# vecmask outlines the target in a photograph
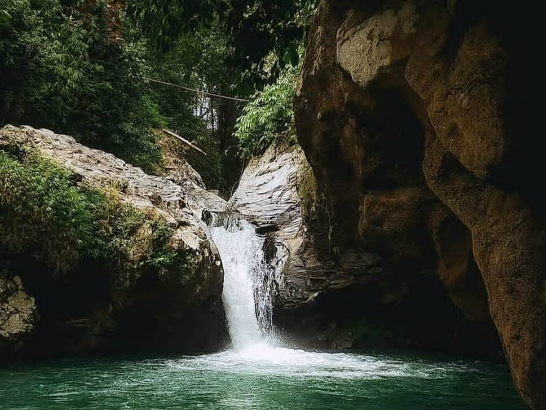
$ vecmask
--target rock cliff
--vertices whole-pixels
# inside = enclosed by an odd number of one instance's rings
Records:
[[[278,142],[271,145],[263,155],[250,161],[243,174],[237,190],[229,201],[228,207],[241,213],[256,224],[259,232],[269,235],[266,244],[271,263],[278,267],[276,281],[276,300],[278,305],[284,308],[295,308],[313,301],[319,294],[342,288],[368,280],[374,272],[380,271],[378,265],[379,257],[373,254],[348,252],[339,255],[339,263],[334,263],[321,255],[315,232],[308,232],[302,208],[302,190],[312,177],[308,164],[300,147],[286,142]]]
[[[152,346],[185,351],[207,350],[221,345],[226,332],[221,301],[223,273],[217,250],[209,239],[208,229],[201,219],[203,210],[224,210],[225,201],[205,189],[198,174],[182,159],[166,161],[166,176],[150,176],[110,154],[82,146],[71,137],[33,128],[7,126],[0,131],[0,151],[34,152],[51,161],[70,173],[74,186],[115,195],[114,208],[124,207],[122,212],[135,219],[137,214],[140,222],[129,220],[128,228],[109,226],[117,209],[108,210],[102,230],[108,232],[116,243],[116,254],[99,263],[93,261],[80,263],[67,272],[57,273],[34,257],[32,251],[3,247],[0,251],[0,331],[0,360],[9,360],[17,350],[21,355],[44,355],[74,353],[87,354],[98,351],[143,349]],[[154,235],[159,235],[158,226],[164,226],[169,235],[165,240],[165,253],[152,259],[157,246]],[[9,238],[2,238],[2,243],[8,244]],[[116,232],[123,228],[132,232]],[[68,249],[75,244],[65,243]]]
[[[257,226],[258,232],[266,236],[266,254],[275,278],[273,289],[275,305],[274,321],[278,331],[290,342],[314,348],[339,349],[385,346],[397,346],[456,352],[480,356],[499,357],[500,348],[487,313],[487,302],[482,298],[483,286],[476,289],[476,301],[471,294],[463,303],[476,306],[475,323],[461,316],[442,287],[440,276],[434,272],[432,267],[417,263],[395,264],[379,254],[383,248],[379,246],[372,248],[363,243],[343,241],[339,234],[333,231],[335,221],[329,211],[329,200],[318,192],[313,173],[299,145],[289,143],[286,136],[280,136],[263,155],[250,161],[242,177],[238,188],[228,203],[228,209],[242,213]],[[410,255],[409,249],[420,254],[429,251],[412,242],[413,238],[403,238],[392,231],[390,241]],[[469,279],[465,278],[453,287],[461,292]],[[408,227],[419,224],[409,213],[406,217]],[[375,204],[386,214],[391,210],[388,203]],[[420,201],[413,196],[411,206],[420,206]],[[460,252],[465,255],[464,245]],[[451,232],[457,234],[456,226]]]
[[[546,332],[545,217],[543,200],[532,180],[541,163],[542,142],[534,136],[537,124],[529,97],[532,75],[524,57],[532,54],[535,24],[522,8],[486,1],[475,4],[469,1],[405,1],[357,1],[323,1],[316,15],[295,100],[298,139],[317,178],[319,189],[325,193],[336,239],[342,248],[360,246],[377,253],[395,270],[415,266],[434,273],[443,282],[452,300],[471,321],[486,322],[491,318],[499,334],[516,386],[525,402],[534,409],[546,410]]]

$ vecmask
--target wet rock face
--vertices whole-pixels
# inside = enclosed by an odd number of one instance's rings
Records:
[[[257,225],[259,232],[268,236],[266,243],[266,256],[276,272],[276,303],[279,308],[296,308],[313,302],[319,295],[355,284],[369,281],[371,277],[381,271],[379,265],[379,256],[375,254],[345,250],[335,257],[328,257],[328,252],[313,231],[309,231],[304,221],[304,213],[302,207],[301,190],[309,171],[309,166],[299,146],[281,142],[272,145],[262,156],[251,161],[245,170],[237,190],[229,202],[228,207],[241,213]]]
[[[229,202],[229,209],[243,214],[257,226],[257,231],[266,236],[265,254],[275,276],[273,290],[275,307],[273,318],[278,334],[294,345],[320,349],[345,349],[393,346],[426,350],[449,351],[480,357],[499,358],[502,352],[498,339],[491,325],[483,283],[470,255],[470,236],[462,224],[425,189],[403,188],[392,191],[379,192],[366,198],[366,211],[353,228],[367,233],[367,243],[345,240],[330,230],[331,223],[325,201],[316,191],[316,182],[300,147],[282,139],[270,147],[262,156],[251,161],[245,171],[237,190]],[[431,275],[431,267],[415,265],[417,260],[425,261],[437,246],[442,255],[441,274]],[[471,311],[477,324],[465,319],[450,300],[438,277],[449,279],[452,301],[466,311]],[[430,220],[435,223],[434,237],[425,234]],[[388,263],[389,248],[396,250],[392,263]],[[415,212],[422,212],[427,218],[414,218]],[[457,247],[449,246],[454,238],[459,238]],[[470,265],[475,267],[472,275],[467,272]],[[394,221],[390,218],[395,212],[398,216]],[[383,260],[378,252],[385,253]]]
[[[34,297],[29,295],[27,290],[24,286],[20,277],[4,272],[0,272],[0,362],[6,360],[10,351],[19,349],[24,341],[33,330],[39,318]]]
[[[473,321],[493,321],[502,340],[516,386],[524,399],[533,409],[546,409],[546,299],[544,202],[533,185],[533,172],[541,168],[542,140],[530,136],[538,125],[529,100],[534,68],[528,68],[524,60],[534,47],[532,30],[537,26],[527,12],[507,4],[466,2],[406,1],[349,2],[322,1],[316,16],[295,100],[296,122],[299,141],[329,202],[335,235],[346,244],[361,244],[378,253],[394,267],[419,266],[435,272],[446,287],[453,302]]]
[[[41,318],[39,329],[33,329],[31,318],[36,317],[27,309],[0,313],[0,332],[8,332],[11,324],[25,324],[27,331],[33,334],[25,339],[30,355],[78,354],[117,349],[124,350],[164,347],[177,351],[199,351],[217,347],[222,343],[226,331],[221,300],[223,273],[219,255],[209,236],[208,228],[202,220],[203,210],[223,210],[227,204],[221,198],[205,189],[198,174],[181,158],[167,159],[167,176],[151,176],[110,154],[83,146],[71,137],[29,127],[7,126],[0,130],[0,149],[10,144],[36,150],[71,172],[75,183],[98,189],[115,189],[121,201],[143,211],[147,217],[161,216],[174,231],[167,244],[177,254],[184,255],[184,268],[165,272],[144,267],[125,270],[111,270],[108,266],[77,266],[78,271],[65,275],[54,275],[30,257],[0,254],[0,266],[13,267],[35,298]],[[0,303],[2,307],[25,301],[24,306],[30,306],[23,290],[5,295],[0,292]],[[138,258],[140,249],[136,243],[135,251],[126,256]],[[143,239],[142,252],[149,243]],[[37,309],[32,298],[33,313]]]

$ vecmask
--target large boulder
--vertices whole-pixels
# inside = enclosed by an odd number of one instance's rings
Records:
[[[295,101],[296,122],[299,141],[317,177],[318,184],[330,202],[334,228],[345,243],[363,243],[394,266],[418,266],[435,270],[456,305],[473,321],[488,321],[490,316],[500,336],[516,386],[526,403],[534,409],[546,410],[546,299],[544,201],[532,178],[541,167],[542,143],[532,130],[538,125],[528,97],[535,77],[524,56],[532,55],[535,24],[529,10],[509,3],[417,0],[368,2],[322,1],[311,32]]]
[[[75,185],[103,192],[115,192],[116,201],[138,212],[144,220],[128,242],[118,246],[121,265],[116,259],[101,264],[90,263],[76,266],[73,271],[57,274],[30,254],[0,249],[0,264],[18,275],[6,283],[16,282],[30,291],[37,303],[22,288],[15,293],[0,292],[0,305],[10,307],[25,302],[26,310],[3,310],[0,319],[0,339],[13,340],[15,335],[2,336],[11,332],[12,324],[20,323],[24,328],[14,331],[25,334],[23,346],[17,345],[21,354],[41,355],[73,353],[86,354],[93,351],[142,349],[153,346],[188,352],[216,348],[222,344],[226,331],[221,300],[223,272],[218,251],[210,240],[208,228],[202,219],[204,209],[222,211],[226,205],[224,200],[205,189],[199,176],[182,158],[167,159],[167,176],[151,176],[110,154],[81,145],[71,137],[29,127],[7,126],[0,130],[0,150],[32,151],[54,162],[69,172]],[[163,221],[171,232],[167,241],[168,255],[174,262],[160,261],[162,268],[155,268],[153,264],[141,262],[153,251],[153,227],[156,221]],[[34,326],[38,317],[40,313],[39,326]]]
[[[313,230],[309,231],[305,221],[304,201],[306,192],[310,195],[314,178],[299,144],[292,145],[287,141],[281,140],[271,145],[264,154],[251,160],[245,169],[238,187],[228,204],[228,208],[239,212],[255,223],[259,232],[268,235],[266,255],[274,267],[276,287],[274,291],[276,303],[283,308],[296,308],[314,301],[320,294],[370,280],[374,273],[381,271],[378,265],[379,256],[374,254],[360,253],[351,250],[345,251],[335,257],[329,256],[326,248]]]

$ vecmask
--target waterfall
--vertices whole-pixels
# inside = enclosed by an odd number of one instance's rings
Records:
[[[211,228],[212,238],[220,254],[224,269],[224,285],[222,297],[227,317],[229,330],[233,347],[238,350],[243,350],[272,339],[272,320],[271,279],[263,252],[264,238],[259,236],[253,226],[247,221],[238,215],[225,213],[214,216]]]

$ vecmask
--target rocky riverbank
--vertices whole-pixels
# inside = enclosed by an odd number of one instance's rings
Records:
[[[166,176],[150,176],[110,154],[83,146],[70,137],[43,130],[7,126],[0,131],[0,150],[3,156],[3,187],[11,187],[15,201],[10,202],[9,191],[4,192],[0,207],[2,227],[0,261],[0,359],[4,361],[20,356],[50,356],[56,354],[86,354],[116,350],[128,351],[151,348],[184,351],[204,351],[222,346],[226,332],[221,301],[223,272],[217,251],[209,239],[207,227],[201,219],[203,210],[224,210],[225,201],[205,189],[197,173],[182,159],[166,160]],[[61,236],[67,231],[73,233],[74,244],[50,239],[55,221],[64,222],[63,216],[43,200],[52,201],[58,209],[63,203],[79,207],[79,214],[69,207],[64,212],[72,215],[65,228],[58,231]],[[93,229],[91,241],[86,233]],[[29,218],[37,229],[28,226]],[[43,186],[49,192],[38,192]],[[36,208],[25,209],[29,203]]]

